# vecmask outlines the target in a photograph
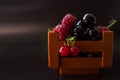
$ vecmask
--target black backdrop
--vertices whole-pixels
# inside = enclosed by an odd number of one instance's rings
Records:
[[[81,80],[91,80],[119,80],[120,78],[120,68],[119,70],[120,64],[120,48],[119,50],[120,44],[120,36],[119,38],[120,28],[119,24],[120,18],[120,0],[0,0],[0,80]],[[104,69],[100,75],[98,76],[59,76],[59,74],[58,70],[50,69],[47,66],[47,32],[48,28],[53,27],[57,24],[61,22],[60,21],[65,14],[68,14],[66,13],[71,13],[80,18],[81,19],[84,14],[87,13],[92,13],[96,16],[98,20],[97,24],[100,25],[107,25],[109,20],[112,18],[117,19],[118,23],[113,27],[110,29],[114,31],[114,41],[113,66],[112,68]]]

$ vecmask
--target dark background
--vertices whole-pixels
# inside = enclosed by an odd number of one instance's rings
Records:
[[[81,80],[114,80],[119,80],[120,78],[120,49],[120,36],[119,38],[120,31],[120,27],[119,23],[120,19],[120,0],[0,0],[0,80]],[[53,27],[59,23],[63,17],[66,13],[71,13],[80,18],[81,19],[84,14],[87,13],[92,13],[96,16],[98,20],[97,24],[100,25],[108,25],[108,21],[112,19],[112,18],[117,19],[118,23],[113,27],[110,29],[114,31],[114,39],[113,66],[114,67],[102,70],[100,75],[96,76],[77,76],[79,75],[73,76],[59,76],[59,74],[58,70],[50,69],[48,68],[47,63],[47,34],[48,28]]]

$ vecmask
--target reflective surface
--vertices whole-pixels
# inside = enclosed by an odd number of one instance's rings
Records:
[[[120,31],[120,27],[119,23],[120,19],[120,1],[118,0],[112,0],[114,1],[106,0],[76,0],[25,0],[1,0],[0,3],[0,80],[52,80],[102,80],[114,80],[112,79],[119,80],[120,78],[120,73],[119,75],[120,69],[119,70],[120,64],[120,48],[119,50],[120,44],[120,36],[119,38]],[[115,26],[111,28],[114,32],[114,49],[113,58],[114,56],[113,63],[113,67],[111,68],[106,69],[102,70],[101,71],[100,75],[96,76],[89,76],[91,75],[85,76],[80,75],[72,76],[60,76],[58,70],[50,69],[47,66],[47,34],[48,28],[53,27],[58,24],[66,13],[71,13],[75,15],[81,19],[83,15],[88,12],[93,13],[98,19],[98,25],[108,25],[108,21],[112,18],[114,18],[118,20],[118,22]]]

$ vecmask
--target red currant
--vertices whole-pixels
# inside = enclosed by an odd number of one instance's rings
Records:
[[[74,46],[72,47],[71,48],[71,54],[72,56],[76,56],[80,53],[80,49],[78,47]]]
[[[60,55],[61,57],[65,57],[69,55],[70,51],[70,50],[69,46],[63,46],[59,49]]]

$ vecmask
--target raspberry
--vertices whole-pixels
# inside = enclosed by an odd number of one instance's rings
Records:
[[[107,27],[103,26],[99,26],[98,29],[101,33],[103,31],[108,31],[110,29]]]
[[[59,28],[58,34],[59,40],[65,40],[66,39],[68,35],[66,27],[62,26]]]
[[[55,26],[53,30],[54,32],[59,33],[59,30],[62,26],[63,25],[59,24]]]
[[[75,25],[76,21],[76,17],[75,16],[71,14],[69,14],[65,15],[65,16],[62,20],[62,24],[67,25],[69,27],[73,27]]]
[[[59,40],[64,40],[69,36],[72,31],[72,29],[69,29],[71,28],[66,25],[59,24],[56,26],[55,27],[53,30],[54,32],[58,33]]]
[[[58,33],[59,40],[64,40],[72,33],[72,29],[74,28],[71,28],[75,25],[76,21],[76,17],[71,14],[68,14],[63,18],[62,23],[63,24],[60,24],[56,25],[54,29],[52,30],[57,33]]]
[[[60,34],[58,34],[59,40],[62,41],[66,39],[67,35],[66,35],[62,33]]]
[[[66,25],[62,24],[62,26],[63,26],[66,33],[66,34],[70,35],[71,31],[72,33],[72,28],[71,28]]]
[[[71,55],[73,56],[77,56],[80,52],[79,48],[75,46],[71,47]]]
[[[60,55],[61,57],[65,57],[69,55],[70,51],[70,50],[69,46],[62,46],[59,50]]]

